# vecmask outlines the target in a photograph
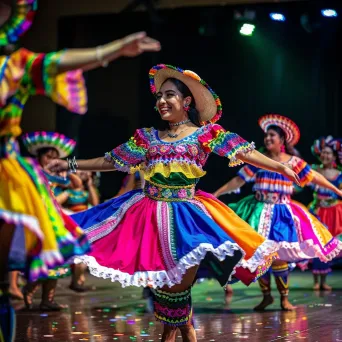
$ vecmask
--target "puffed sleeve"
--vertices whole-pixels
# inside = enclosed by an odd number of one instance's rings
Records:
[[[292,157],[292,160],[291,165],[293,170],[298,176],[302,187],[308,185],[314,178],[314,174],[310,165],[300,158],[296,157]]]
[[[150,135],[151,129],[144,128],[142,129],[137,129],[132,137],[126,142],[120,145],[109,152],[105,153],[105,160],[112,162],[116,170],[121,171],[127,173],[133,173],[142,168],[146,160],[146,154],[149,146],[150,140]]]
[[[26,50],[28,55],[27,57],[26,70],[25,74],[27,78],[25,80],[31,95],[44,95],[49,97],[56,103],[68,109],[69,111],[80,114],[84,114],[87,110],[87,94],[84,80],[82,70],[78,69],[60,74],[57,74],[58,66],[59,63],[64,51],[54,52],[46,54],[41,53],[37,54]]]
[[[8,57],[1,56],[0,63],[0,106],[3,107],[9,105],[7,101],[14,93],[20,102],[25,103],[28,96],[33,95],[44,95],[49,97],[56,103],[66,108],[70,111],[80,114],[84,114],[87,110],[87,94],[83,75],[81,70],[76,70],[60,74],[57,74],[58,68],[58,64],[64,51],[45,54],[32,52],[26,49],[21,48]]]
[[[237,134],[232,132],[227,131],[221,126],[217,124],[210,124],[204,128],[203,132],[198,139],[204,151],[208,153],[212,152],[219,155],[219,156],[226,157],[230,160],[229,166],[234,166],[244,163],[235,157],[240,152],[247,152],[251,151],[255,149],[254,143],[250,143],[245,140]]]

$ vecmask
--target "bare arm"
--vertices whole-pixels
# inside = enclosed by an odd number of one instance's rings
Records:
[[[313,174],[314,174],[314,178],[311,182],[320,186],[328,189],[334,192],[339,196],[341,197],[342,195],[342,191],[336,187],[331,183],[322,175],[316,171],[314,170],[312,170]]]
[[[98,194],[96,189],[93,183],[88,183],[89,198],[88,200],[90,204],[90,205],[95,206],[99,204],[100,202]]]
[[[146,32],[138,32],[140,33],[135,33],[123,38],[111,42],[105,45],[92,48],[78,49],[68,49],[62,56],[59,65],[58,73],[63,73],[71,70],[80,69],[87,71],[104,65],[122,56],[131,57],[137,56],[146,51],[160,51],[160,43],[152,38],[146,36]]]
[[[77,189],[82,188],[83,184],[81,179],[78,175],[71,173],[70,172],[69,176],[71,183],[71,185],[73,189]]]
[[[101,172],[110,171],[116,171],[112,162],[108,161],[103,157],[99,157],[97,158],[90,159],[84,160],[77,160],[77,168],[78,170],[89,171],[97,171]],[[56,159],[52,161],[46,166],[46,169],[50,172],[59,172],[68,170],[68,162],[65,160],[60,159]]]
[[[229,193],[242,187],[245,183],[245,181],[239,176],[237,176],[233,178],[228,182],[213,193],[214,196],[217,197]]]
[[[58,203],[58,204],[63,205],[67,200],[69,196],[69,193],[66,191],[63,192],[57,196],[55,198]]]
[[[283,173],[286,168],[287,168],[285,165],[271,159],[256,150],[246,153],[238,153],[237,158],[244,162],[266,170],[273,171],[271,172]]]
[[[263,154],[255,150],[246,153],[242,152],[237,154],[237,158],[244,162],[269,171],[280,173],[288,178],[294,182],[298,185],[300,185],[299,177],[295,172],[285,165],[273,160],[269,158]]]

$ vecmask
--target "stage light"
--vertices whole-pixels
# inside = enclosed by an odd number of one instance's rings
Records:
[[[321,13],[324,17],[337,17],[338,15],[337,11],[333,9],[323,9],[322,8]]]
[[[279,13],[270,13],[270,18],[275,21],[279,21],[283,22],[287,19],[286,18],[283,14]]]
[[[252,36],[255,29],[255,25],[251,24],[250,24],[244,23],[246,24],[243,24],[240,30],[240,34],[246,36]]]

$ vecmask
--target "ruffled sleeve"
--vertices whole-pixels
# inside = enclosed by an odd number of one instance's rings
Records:
[[[255,180],[256,174],[259,169],[259,168],[256,167],[251,165],[245,165],[238,171],[237,175],[241,178],[246,182],[254,182]]]
[[[34,53],[25,49],[19,49],[8,58],[1,61],[2,77],[0,74],[0,88],[1,92],[0,99],[0,105],[5,106],[6,100],[21,89],[24,90],[19,93],[23,95],[18,99],[23,105],[29,95],[44,95],[49,97],[55,102],[73,112],[80,114],[84,114],[87,110],[87,97],[84,79],[81,70],[77,70],[57,75],[58,65],[63,52],[55,52],[46,54],[40,53]]]
[[[84,114],[87,110],[87,96],[85,84],[82,71],[80,69],[60,74],[57,75],[58,65],[61,57],[64,51],[45,54],[33,54],[27,64],[28,83],[30,86],[30,94],[33,95],[39,94],[48,96],[56,103],[75,113]]]
[[[235,133],[230,132],[225,130],[224,128],[217,124],[209,124],[204,128],[204,132],[200,135],[198,139],[201,145],[205,152],[210,153],[212,152],[220,156],[230,158],[229,166],[234,166],[244,163],[235,157],[240,152],[247,152],[251,151],[255,148],[254,143],[250,143],[245,140],[241,137]]]
[[[297,157],[292,157],[291,166],[294,172],[297,173],[302,187],[308,185],[314,178],[314,174],[311,167],[303,160]]]
[[[142,169],[145,163],[146,159],[146,154],[150,143],[150,139],[151,129],[144,128],[136,130],[134,136],[129,139],[126,143],[122,144],[115,148],[111,151],[105,154],[105,160],[112,162],[116,170],[132,174],[138,170]]]

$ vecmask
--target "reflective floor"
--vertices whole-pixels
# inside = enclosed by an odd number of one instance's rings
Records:
[[[330,294],[311,291],[312,283],[311,273],[294,272],[291,279],[291,288],[290,299],[298,308],[293,312],[283,312],[279,310],[279,298],[274,290],[276,300],[265,313],[256,313],[251,310],[260,300],[260,293],[257,285],[253,285],[248,288],[238,284],[234,285],[234,294],[229,305],[224,302],[223,291],[215,281],[209,280],[195,286],[193,293],[195,312],[195,323],[199,341],[238,341],[245,340],[250,342],[259,341],[265,342],[276,341],[342,342],[342,272],[335,272],[328,281],[335,288]],[[142,290],[138,288],[129,288],[123,289],[117,284],[113,284],[108,281],[98,279],[88,276],[88,283],[96,286],[97,290],[83,295],[75,294],[67,289],[68,279],[60,280],[56,298],[58,302],[69,305],[69,309],[60,313],[28,312],[22,309],[22,304],[17,302],[14,304],[17,310],[17,342],[49,341],[51,342],[88,341],[160,341],[162,328],[148,311],[145,301],[141,299]],[[36,304],[39,305],[39,294],[36,294]],[[176,341],[182,341],[179,335]]]

